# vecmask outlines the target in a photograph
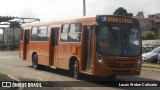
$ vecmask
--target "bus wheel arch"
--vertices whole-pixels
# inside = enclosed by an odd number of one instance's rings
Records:
[[[74,57],[74,56],[70,58],[69,63],[69,71],[70,75],[76,79],[78,79],[79,73],[79,63],[77,57]]]
[[[33,52],[32,57],[32,66],[34,69],[38,69],[39,67],[38,60],[38,56],[36,52]]]

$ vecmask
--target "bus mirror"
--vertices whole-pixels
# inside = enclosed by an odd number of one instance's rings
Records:
[[[97,36],[98,32],[98,26],[96,26],[95,29],[95,33]]]

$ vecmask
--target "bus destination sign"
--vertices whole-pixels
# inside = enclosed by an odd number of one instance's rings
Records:
[[[97,21],[102,22],[113,23],[117,23],[130,24],[132,23],[132,19],[130,18],[119,17],[107,16],[99,16],[101,17],[97,17]]]

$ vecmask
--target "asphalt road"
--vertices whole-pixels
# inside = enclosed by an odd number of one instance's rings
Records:
[[[0,72],[1,74],[5,74],[12,78],[13,79],[19,81],[56,81],[51,83],[55,85],[55,87],[36,88],[19,88],[19,90],[60,90],[136,90],[134,89],[141,90],[149,90],[153,89],[156,90],[160,90],[160,87],[112,87],[113,83],[115,83],[119,81],[127,82],[140,81],[144,82],[145,81],[160,81],[160,72],[146,71],[142,71],[140,76],[119,76],[115,79],[104,78],[100,77],[93,77],[86,75],[81,75],[80,79],[78,80],[76,80],[71,77],[67,74],[68,72],[64,70],[55,70],[50,68],[44,67],[42,69],[38,70],[33,69],[31,66],[31,62],[20,60],[18,56],[18,51],[0,51]],[[93,80],[97,81],[99,82],[94,82]],[[110,82],[111,81],[113,82]]]

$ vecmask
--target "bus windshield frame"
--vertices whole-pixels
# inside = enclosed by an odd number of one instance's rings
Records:
[[[124,57],[133,56],[137,56],[141,55],[141,47],[142,45],[141,40],[140,29],[138,27],[134,27],[131,25],[121,25],[119,24],[115,25],[103,23],[103,25],[101,22],[99,25],[98,23],[96,30],[97,28],[96,33],[97,31],[96,36],[96,49],[97,53],[99,53],[105,55],[117,56]]]

